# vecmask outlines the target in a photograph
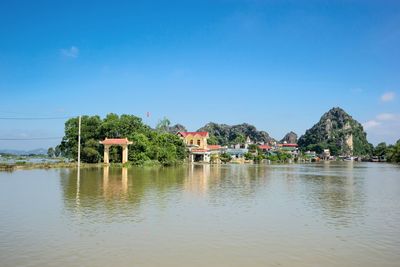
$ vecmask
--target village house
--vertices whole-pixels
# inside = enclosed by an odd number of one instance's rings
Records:
[[[258,146],[260,150],[261,149],[263,152],[264,154],[265,152],[265,154],[272,150],[272,146],[267,145],[263,144],[264,145],[260,145]]]
[[[279,150],[280,150],[287,153],[291,154],[293,156],[297,156],[299,152],[297,144],[293,144],[284,142],[283,144],[279,144]]]
[[[209,137],[209,133],[207,132],[178,132],[177,135],[181,137],[183,139],[189,150],[189,162],[210,162],[210,157],[212,153],[215,149],[215,147],[211,147],[214,148],[214,149],[210,149],[207,143],[207,141]]]

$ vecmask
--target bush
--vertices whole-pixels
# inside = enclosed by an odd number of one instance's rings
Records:
[[[226,163],[231,161],[232,159],[231,155],[227,153],[222,153],[220,156],[220,158],[221,162]]]

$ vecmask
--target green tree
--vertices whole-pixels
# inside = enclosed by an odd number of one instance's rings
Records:
[[[252,153],[248,152],[244,154],[245,161],[246,160],[253,160],[255,157]]]
[[[144,124],[141,119],[135,116],[126,114],[119,116],[110,112],[103,120],[98,116],[82,116],[81,133],[81,161],[86,162],[93,163],[101,161],[104,147],[98,143],[106,138],[127,138],[134,142],[129,147],[128,159],[135,164],[143,164],[147,161],[157,161],[164,165],[170,165],[185,159],[187,155],[186,146],[178,136],[165,132],[154,131],[148,126]],[[59,147],[63,155],[70,158],[77,159],[78,141],[78,118],[71,118],[65,124],[65,134]],[[121,162],[121,147],[115,146],[110,147],[110,162]]]
[[[257,152],[262,151],[259,147],[258,145],[254,144],[250,144],[248,147],[249,152],[254,153],[259,153]]]
[[[65,124],[65,133],[60,145],[61,153],[65,156],[77,160],[78,150],[78,118],[70,118]],[[99,136],[99,129],[102,123],[102,122],[99,116],[82,116],[81,127],[81,148],[85,147],[86,140],[94,139],[95,140],[102,140]]]
[[[256,154],[258,155],[254,156],[254,159],[253,159],[255,163],[259,163],[263,161],[265,158],[266,160],[266,156],[263,154]]]
[[[212,145],[218,145],[218,139],[214,136],[210,136],[208,140],[207,139],[207,144]]]
[[[100,144],[99,143],[99,142],[94,139],[88,139],[90,140],[85,140],[85,142],[82,148],[81,159],[84,162],[96,163],[100,161],[101,161],[101,155],[99,151]]]
[[[384,156],[386,155],[388,151],[388,147],[385,142],[381,142],[383,143],[379,143],[373,150],[373,154],[374,156],[378,156],[379,157]]]
[[[165,117],[163,119],[159,120],[158,124],[157,122],[156,130],[160,133],[164,133],[168,132],[170,124],[171,124],[169,119]]]
[[[227,153],[222,153],[220,156],[220,158],[221,162],[226,163],[231,161],[232,159],[231,155]]]
[[[244,144],[246,140],[245,136],[242,134],[235,134],[235,136],[232,143],[235,144]]]
[[[54,150],[54,154],[56,158],[57,157],[61,156],[61,150],[60,145],[57,145]]]
[[[47,154],[49,158],[50,156],[51,158],[54,157],[54,151],[53,147],[52,147],[48,148]]]
[[[388,155],[387,159],[391,162],[398,163],[400,163],[400,140],[398,140],[395,144],[389,147],[387,155]]]

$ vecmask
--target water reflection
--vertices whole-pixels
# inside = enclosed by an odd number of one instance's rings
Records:
[[[338,226],[345,226],[355,222],[355,218],[363,216],[365,201],[363,179],[366,169],[356,168],[350,163],[344,166],[332,164],[270,166],[266,165],[220,165],[216,166],[204,165],[191,165],[173,168],[111,168],[107,166],[103,168],[82,169],[80,175],[78,170],[63,170],[61,182],[66,209],[72,212],[82,212],[90,217],[94,214],[107,216],[111,215],[126,216],[140,216],[143,208],[150,203],[157,203],[159,208],[164,208],[169,205],[173,205],[173,201],[179,201],[186,195],[203,199],[213,206],[236,205],[251,205],[252,201],[266,201],[272,198],[275,205],[281,205],[294,198],[299,198],[299,201],[306,201],[305,207],[312,212],[322,214],[328,223]]]
[[[395,266],[399,261],[400,180],[400,167],[385,164],[322,163],[299,165],[192,165],[169,168],[98,168],[75,170],[31,170],[0,173],[0,262],[5,266],[153,266],[318,266],[321,261],[326,266]]]
[[[350,225],[359,223],[359,219],[366,215],[364,209],[366,198],[364,185],[366,168],[355,168],[354,163],[350,161],[340,165],[330,162],[320,165],[315,165],[310,168],[299,176],[300,180],[304,185],[302,194],[309,203],[308,207],[313,210],[322,212],[323,216],[327,218],[326,222],[337,227],[345,227]]]

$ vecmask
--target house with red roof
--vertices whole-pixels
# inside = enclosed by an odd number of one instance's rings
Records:
[[[271,150],[273,148],[271,146],[267,145],[263,144],[265,145],[261,145],[257,146],[264,152],[267,152]]]
[[[192,162],[210,162],[210,156],[212,152],[212,150],[218,149],[214,146],[208,147],[210,146],[206,143],[209,137],[209,133],[207,132],[179,132],[176,134],[182,138],[189,149],[189,161]]]

